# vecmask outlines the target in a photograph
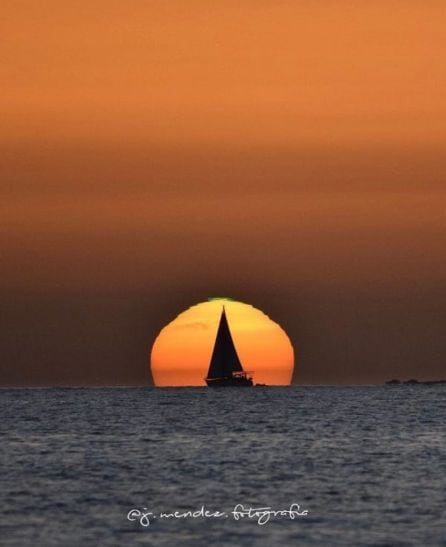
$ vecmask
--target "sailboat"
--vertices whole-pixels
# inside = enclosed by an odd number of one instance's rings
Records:
[[[244,386],[253,386],[253,381],[243,369],[233,341],[224,307],[223,307],[207,376],[205,380],[209,387]]]

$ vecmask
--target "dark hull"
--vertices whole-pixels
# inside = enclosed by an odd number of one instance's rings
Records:
[[[244,377],[225,377],[227,378],[206,379],[206,382],[209,387],[237,387],[235,386],[246,387],[253,386],[253,382],[250,378]]]

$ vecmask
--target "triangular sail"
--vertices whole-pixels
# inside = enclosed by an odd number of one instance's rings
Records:
[[[232,337],[224,308],[223,308],[212,355],[208,374],[208,378],[221,378],[231,376],[235,372],[242,372],[243,368],[237,353]]]

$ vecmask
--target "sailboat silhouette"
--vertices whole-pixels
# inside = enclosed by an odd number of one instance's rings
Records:
[[[232,338],[224,306],[223,308],[220,320],[207,376],[205,380],[208,386],[213,387],[236,386],[253,386],[253,381],[243,369]]]

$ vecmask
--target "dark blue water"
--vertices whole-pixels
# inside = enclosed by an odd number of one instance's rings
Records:
[[[285,388],[169,389],[140,388],[94,389],[0,389],[1,423],[1,473],[0,480],[1,522],[0,543],[21,546],[220,545],[403,546],[446,545],[446,390],[444,386],[296,387]],[[294,502],[309,513],[293,520],[285,515],[273,517],[267,524],[259,525],[256,518],[233,519],[234,506],[286,509]],[[206,510],[227,513],[224,517],[153,518],[148,528],[126,518],[131,508],[153,512],[199,510],[204,505]]]

